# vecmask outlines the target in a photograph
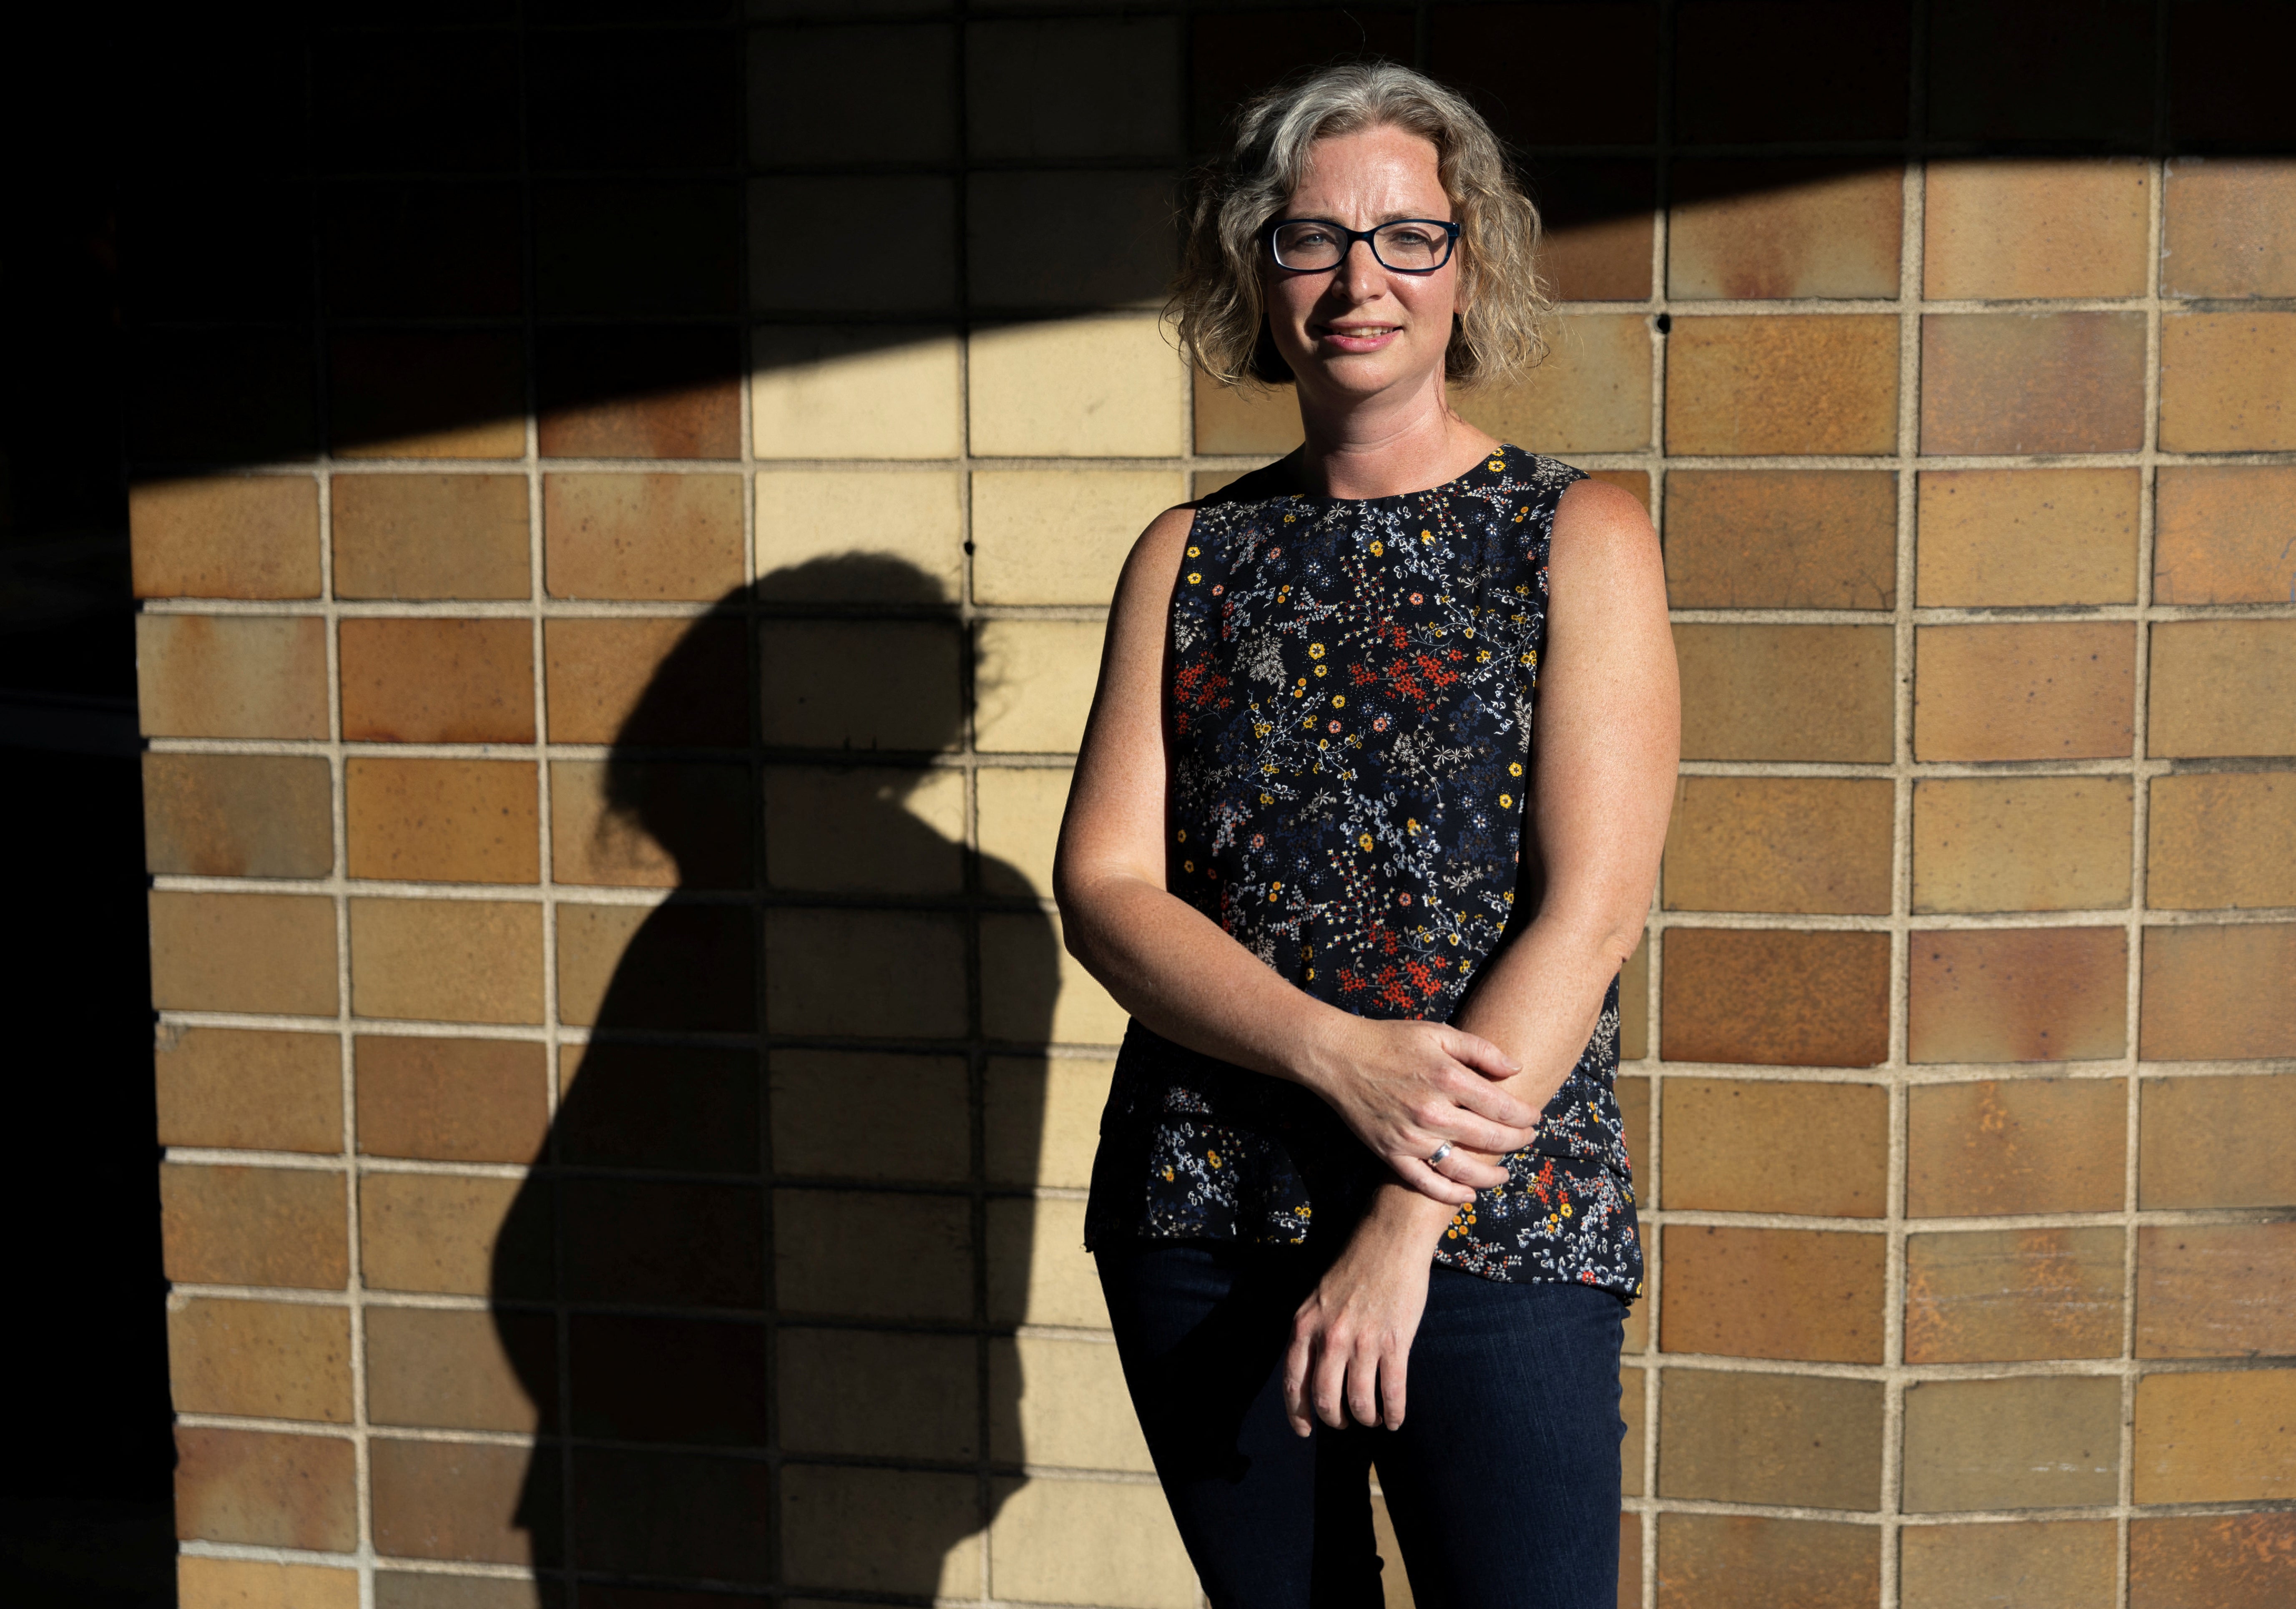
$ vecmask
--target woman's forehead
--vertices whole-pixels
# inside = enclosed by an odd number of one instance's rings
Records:
[[[1431,142],[1422,136],[1388,124],[1341,135],[1328,135],[1313,142],[1307,149],[1295,198],[1316,194],[1340,196],[1373,194],[1420,196],[1428,199],[1443,198],[1437,150]]]

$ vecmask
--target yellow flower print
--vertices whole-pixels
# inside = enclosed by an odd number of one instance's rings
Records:
[[[1324,644],[1318,643],[1309,644],[1308,653],[1312,659],[1322,659],[1326,652]]]
[[[1431,531],[1423,530],[1420,537],[1423,545],[1431,545],[1433,540]]]
[[[1512,809],[1513,802],[1511,794],[1502,793],[1499,797],[1499,803],[1503,809]]]
[[[1190,572],[1187,578],[1188,581],[1191,585],[1201,584],[1202,578],[1201,572]]]
[[[1332,700],[1332,703],[1334,708],[1344,707],[1346,701],[1345,694],[1333,694]]]
[[[1185,828],[1177,829],[1177,841],[1183,842],[1186,841],[1187,834]]]
[[[1520,777],[1523,773],[1523,768],[1521,762],[1511,762],[1509,768],[1509,775]]]
[[[1212,1168],[1217,1169],[1222,1165],[1218,1153],[1215,1151],[1207,1151],[1207,1161]]]
[[[1193,860],[1184,860],[1184,870],[1192,873],[1195,869]]]
[[[1191,545],[1186,550],[1186,555],[1191,558],[1200,556],[1201,550],[1199,546]]]
[[[1359,835],[1358,843],[1360,849],[1367,852],[1373,850],[1374,846],[1374,841],[1369,833]]]
[[[1370,544],[1369,551],[1374,557],[1383,555],[1383,544],[1375,540]]]
[[[1318,664],[1315,669],[1315,675],[1319,677],[1326,676],[1329,670],[1329,666]]]

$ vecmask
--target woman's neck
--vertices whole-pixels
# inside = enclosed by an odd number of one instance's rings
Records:
[[[1448,407],[1439,371],[1424,386],[1406,396],[1318,398],[1302,387],[1300,395],[1304,439],[1298,465],[1303,488],[1314,495],[1356,499],[1398,495],[1444,484],[1498,444],[1492,436],[1466,423]]]

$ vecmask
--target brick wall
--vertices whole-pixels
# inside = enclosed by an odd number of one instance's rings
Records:
[[[1172,176],[1237,94],[1297,62],[1368,45],[1476,88],[1549,204],[1562,312],[1554,361],[1518,390],[1462,398],[1480,423],[1635,489],[1662,528],[1685,685],[1685,761],[1651,938],[1628,971],[1628,1107],[1654,1274],[1628,1333],[1621,1605],[2250,1606],[2296,1591],[2296,168],[2270,153],[2273,44],[2236,5],[1711,3],[1357,8],[822,6],[759,2],[742,21],[715,7],[544,6],[492,20],[153,38],[170,163],[122,201],[137,367],[133,505],[184,1603],[459,1609],[806,1600],[1184,1606],[1198,1601],[1126,1406],[1078,1227],[1119,1012],[1059,951],[1048,860],[1116,563],[1145,518],[1292,445],[1289,403],[1193,387],[1156,330]]]

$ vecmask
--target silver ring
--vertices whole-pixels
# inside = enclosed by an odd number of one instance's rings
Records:
[[[1440,1164],[1451,1153],[1454,1148],[1452,1143],[1447,1141],[1439,1145],[1426,1160],[1426,1164],[1431,1168],[1438,1168]]]

